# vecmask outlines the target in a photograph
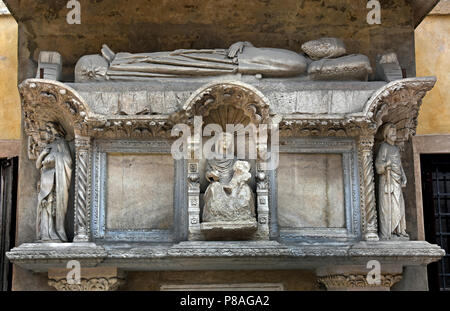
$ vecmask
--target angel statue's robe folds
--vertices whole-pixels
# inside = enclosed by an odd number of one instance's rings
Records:
[[[56,241],[67,242],[67,238],[64,224],[68,206],[69,190],[71,180],[72,168],[72,160],[68,143],[63,139],[58,138],[47,146],[50,150],[49,154],[45,156],[42,162],[41,172],[40,187],[38,197],[37,222],[37,239],[43,241]]]
[[[382,239],[390,239],[391,235],[394,234],[399,236],[406,235],[405,206],[402,190],[402,185],[406,178],[402,165],[400,153],[398,147],[385,142],[383,142],[380,147],[375,164],[377,172],[379,175],[379,194],[378,198],[379,204],[379,217],[380,235]],[[389,160],[391,163],[390,167],[387,165]]]

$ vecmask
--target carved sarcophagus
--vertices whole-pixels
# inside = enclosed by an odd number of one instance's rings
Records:
[[[127,55],[113,55],[106,50],[103,57],[112,61],[102,70],[95,63],[84,60],[82,71],[91,82],[67,83],[41,79],[28,79],[20,85],[30,161],[37,160],[42,171],[40,186],[50,190],[37,193],[38,224],[44,219],[46,225],[37,226],[37,243],[24,244],[7,254],[13,262],[34,271],[46,271],[66,265],[64,259],[75,258],[85,267],[113,266],[122,271],[132,270],[191,269],[314,269],[323,284],[338,282],[327,269],[331,266],[354,267],[350,270],[358,275],[369,259],[379,260],[391,268],[385,271],[386,286],[391,287],[404,265],[424,265],[441,257],[443,250],[427,243],[393,239],[398,229],[385,226],[406,209],[395,201],[401,188],[395,188],[396,169],[385,156],[375,172],[374,157],[382,141],[380,128],[386,123],[396,127],[396,138],[385,141],[393,148],[388,157],[399,157],[403,145],[415,132],[417,115],[423,96],[436,83],[434,78],[411,78],[391,82],[339,81],[313,81],[300,78],[267,79],[237,74],[208,78],[159,77],[152,80],[114,81],[123,75],[142,77],[129,69],[136,68]],[[379,167],[388,168],[390,175],[381,177],[395,190],[376,192],[376,174],[383,174]],[[63,226],[70,243],[61,238],[61,218],[73,216],[72,224]],[[383,194],[383,217],[379,219],[377,209],[377,192]],[[43,134],[49,123],[60,129],[50,139]],[[98,82],[96,75],[110,74],[114,63],[113,80]],[[389,241],[379,241],[378,222],[383,221],[383,238]]]

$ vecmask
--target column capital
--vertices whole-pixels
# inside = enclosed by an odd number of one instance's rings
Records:
[[[124,284],[126,278],[124,273],[116,268],[111,268],[81,268],[80,271],[79,280],[68,278],[68,275],[73,275],[73,269],[49,269],[48,274],[48,284],[60,291],[113,291],[118,290],[120,286]],[[69,284],[68,280],[74,282]]]
[[[389,291],[392,286],[401,280],[402,276],[401,274],[380,274],[380,282],[377,284],[369,284],[367,280],[367,274],[335,274],[333,275],[319,276],[317,279],[319,283],[324,285],[328,291],[355,291],[359,290],[366,291],[376,290],[381,291]]]
[[[374,265],[370,268],[358,265],[325,267],[319,268],[316,272],[318,283],[324,285],[328,291],[389,291],[391,287],[401,280],[402,278],[403,269],[401,265],[380,264],[377,272]],[[375,275],[375,279],[371,278]]]

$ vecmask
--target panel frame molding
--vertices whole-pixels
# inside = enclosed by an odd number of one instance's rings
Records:
[[[187,233],[187,213],[186,208],[187,204],[186,187],[186,160],[174,160],[174,175],[173,179],[174,183],[173,200],[173,224],[171,229],[124,229],[120,230],[114,229],[108,229],[106,225],[106,216],[107,208],[106,204],[107,182],[107,153],[114,153],[141,154],[153,155],[160,154],[170,155],[172,141],[168,139],[140,140],[104,140],[98,139],[93,141],[92,164],[92,181],[91,219],[92,237],[95,242],[103,241],[144,242],[174,243],[186,239]]]
[[[282,228],[278,222],[278,170],[272,175],[274,175],[270,180],[272,190],[270,198],[272,210],[270,215],[275,215],[271,220],[271,230],[276,231],[273,236],[277,236],[280,242],[306,242],[314,240],[347,241],[361,240],[361,220],[360,197],[360,189],[358,163],[357,143],[355,139],[351,138],[317,137],[291,137],[280,140],[279,154],[314,154],[338,154],[342,155],[342,170],[344,193],[345,220],[346,228]]]

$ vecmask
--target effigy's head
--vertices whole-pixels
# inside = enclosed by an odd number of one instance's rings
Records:
[[[383,132],[382,132],[384,140],[389,140],[393,142],[395,142],[397,139],[397,133],[396,126],[392,123],[388,123],[384,125]]]
[[[233,134],[225,132],[222,132],[218,140],[218,148],[219,152],[224,152],[226,155],[231,149],[232,151],[232,145],[234,142],[234,138]]]

